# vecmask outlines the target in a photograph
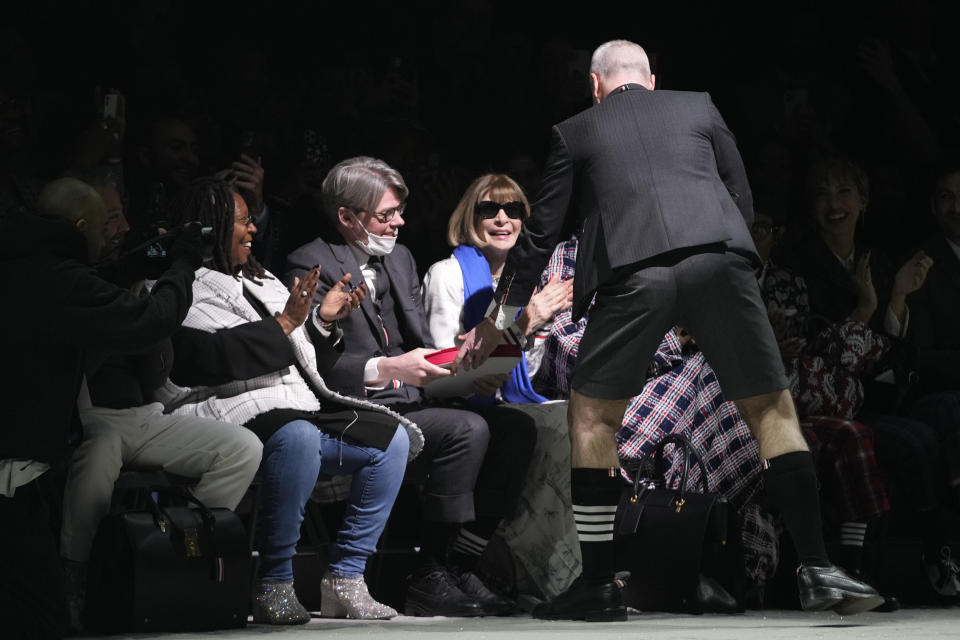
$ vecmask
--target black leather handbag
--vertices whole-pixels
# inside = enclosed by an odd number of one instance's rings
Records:
[[[694,613],[713,612],[731,613],[743,610],[743,562],[736,516],[725,497],[708,491],[706,470],[692,443],[683,434],[665,436],[648,455],[644,457],[632,472],[635,481],[622,492],[615,519],[615,541],[621,565],[631,573],[622,592],[625,604],[640,610]],[[683,455],[683,467],[678,488],[665,487],[664,450],[668,444],[676,447],[675,455]],[[690,491],[687,487],[688,471],[691,463],[699,465],[701,491]]]
[[[129,631],[197,631],[245,627],[249,608],[251,555],[244,525],[233,511],[223,508],[208,508],[186,491],[179,495],[192,506],[159,506],[155,500],[147,500],[147,509],[109,514],[99,525],[92,549],[88,573],[86,623],[89,630],[110,633]]]

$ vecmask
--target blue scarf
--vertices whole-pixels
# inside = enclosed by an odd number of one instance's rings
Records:
[[[454,249],[453,254],[460,266],[463,275],[464,293],[464,318],[465,330],[469,331],[484,319],[488,307],[493,298],[494,292],[489,264],[481,252],[473,246],[461,245]],[[546,402],[545,398],[536,393],[531,385],[526,366],[525,355],[521,354],[521,362],[511,371],[510,378],[501,389],[502,396],[507,402],[518,403],[535,403]],[[494,400],[493,396],[473,396],[470,400],[476,404],[491,404]]]

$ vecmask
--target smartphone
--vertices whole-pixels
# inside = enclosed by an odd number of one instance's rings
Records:
[[[258,162],[260,157],[259,138],[256,131],[248,130],[244,130],[241,134],[240,138],[239,149],[240,153],[245,154]]]

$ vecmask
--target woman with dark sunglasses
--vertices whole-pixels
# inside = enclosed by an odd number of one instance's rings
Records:
[[[565,401],[548,401],[533,390],[530,380],[544,340],[534,338],[540,329],[546,335],[555,313],[571,306],[573,279],[561,281],[559,274],[529,300],[510,329],[522,343],[530,339],[533,343],[515,369],[508,374],[486,376],[474,382],[474,394],[465,400],[471,406],[510,402],[510,407],[532,416],[537,426],[537,442],[520,499],[521,504],[554,505],[550,512],[557,515],[537,519],[529,518],[529,509],[518,509],[513,516],[505,518],[503,536],[516,562],[522,563],[530,580],[531,592],[539,591],[550,597],[556,596],[566,588],[579,569],[577,540],[563,519],[569,512],[569,493],[558,489],[569,476],[567,461],[562,452],[569,452]],[[437,348],[460,346],[457,337],[477,324],[485,316],[508,252],[516,243],[523,221],[530,213],[529,203],[520,186],[506,174],[488,174],[479,177],[469,186],[454,210],[448,223],[447,240],[455,248],[451,256],[432,265],[425,276],[423,287],[424,303],[433,340]],[[534,539],[551,541],[552,553],[548,562],[541,562],[542,554],[529,553],[526,547]],[[529,585],[516,585],[522,591]]]

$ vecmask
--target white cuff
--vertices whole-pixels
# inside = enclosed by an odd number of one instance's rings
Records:
[[[904,320],[902,324],[892,310],[888,305],[884,319],[884,330],[889,334],[901,338],[905,336],[909,323],[910,316],[909,307],[905,306]]]
[[[378,367],[379,361],[383,359],[383,357],[376,357],[368,360],[365,365],[364,370],[364,383],[366,388],[372,390],[378,390],[386,388],[387,384],[378,386],[373,384],[381,375]]]

